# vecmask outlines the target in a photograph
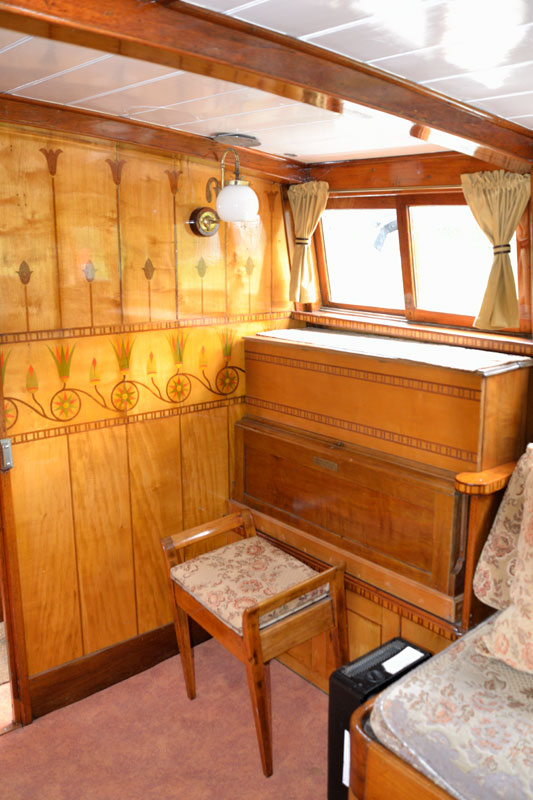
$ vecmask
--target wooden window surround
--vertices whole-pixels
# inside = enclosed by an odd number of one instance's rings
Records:
[[[330,196],[327,209],[348,209],[396,208],[397,217],[405,308],[372,307],[331,301],[322,226],[317,227],[314,238],[323,311],[342,311],[363,313],[374,318],[376,323],[392,316],[410,323],[423,323],[450,328],[473,328],[474,317],[428,310],[417,305],[409,213],[409,207],[424,205],[466,205],[462,191],[456,189],[434,192],[385,194],[377,196]],[[518,328],[508,329],[501,333],[525,336],[531,333],[531,230],[530,208],[529,204],[521,219],[516,231],[518,290],[520,321]]]

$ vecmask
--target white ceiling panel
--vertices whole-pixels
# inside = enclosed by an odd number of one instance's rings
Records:
[[[369,11],[365,8],[357,9],[353,0],[331,0],[327,3],[322,0],[308,0],[304,3],[281,0],[268,0],[268,2],[244,4],[238,8],[228,12],[230,15],[259,26],[282,32],[295,37],[302,37],[315,32],[350,23],[369,16]]]
[[[371,17],[363,20],[357,24],[325,33],[308,40],[313,44],[339,53],[359,61],[368,62],[378,59],[394,56],[405,49],[405,44],[399,41],[397,34],[386,29],[375,18]]]
[[[253,134],[263,142],[259,149],[276,154],[294,153],[302,161],[334,160],[437,150],[409,136],[410,122],[346,102],[341,114],[202,75],[193,75],[156,64],[0,29],[0,90],[30,99],[77,107],[206,136],[223,131]],[[207,0],[194,4],[290,35],[374,66],[491,113],[533,129],[533,0],[508,0],[504,3],[482,0],[282,0]]]
[[[473,105],[477,105],[481,99],[493,96],[495,93],[502,94],[510,90],[514,93],[529,91],[533,85],[533,60],[520,65],[498,67],[436,80],[421,81],[427,86],[440,92],[468,102]],[[530,55],[533,56],[533,49]]]
[[[103,55],[101,51],[85,48],[50,40],[33,37],[24,37],[19,45],[4,50],[0,55],[0,91],[16,91],[21,94],[21,87],[38,82],[44,79],[48,80],[50,76],[64,73],[96,59],[102,59]]]
[[[120,56],[103,56],[100,52],[100,60],[78,69],[73,70],[15,92],[18,95],[60,104],[71,104],[78,105],[83,103],[84,99],[105,92],[109,92],[133,84],[144,83],[175,72],[173,69],[153,63]]]
[[[255,129],[263,144],[262,149],[269,150],[275,142],[275,138],[282,134],[291,147],[286,151],[302,161],[315,162],[326,160],[323,153],[337,153],[336,158],[350,158],[355,149],[361,158],[366,158],[387,155],[420,152],[428,152],[427,146],[420,142],[416,143],[409,134],[410,122],[398,119],[387,120],[391,124],[384,125],[380,115],[364,120],[355,116],[343,116],[332,119],[314,122],[296,123],[273,129]]]
[[[255,130],[265,130],[292,125],[298,125],[310,122],[317,122],[330,119],[333,114],[322,109],[307,105],[296,103],[276,108],[270,108],[257,111],[244,112],[240,114],[226,115],[208,117],[186,125],[180,125],[180,129],[202,135],[209,136],[216,132],[225,131],[253,134]]]
[[[83,107],[101,112],[128,116],[143,111],[152,111],[160,107],[165,107],[180,103],[206,98],[216,95],[222,98],[228,93],[242,90],[242,86],[214,79],[209,77],[182,72],[175,72],[152,81],[97,95],[80,102]]]
[[[17,43],[21,43],[30,38],[29,36],[25,36],[21,33],[4,29],[0,29],[0,53],[6,48],[11,48]]]
[[[212,122],[211,130],[215,124],[215,131],[229,130],[215,123],[218,119],[231,120],[230,130],[240,130],[240,125],[248,125],[247,120],[258,112],[263,113],[272,119],[276,109],[290,105],[290,101],[280,102],[281,98],[261,92],[256,92],[251,89],[242,89],[223,94],[215,94],[211,96],[148,111],[135,115],[138,119],[155,124],[173,126],[191,123]]]
[[[476,103],[477,106],[493,114],[507,118],[525,115],[533,114],[533,90],[519,95],[514,95],[498,96],[481,100]]]

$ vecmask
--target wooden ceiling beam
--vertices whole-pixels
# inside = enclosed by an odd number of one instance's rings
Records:
[[[205,137],[88,111],[18,98],[0,93],[0,121],[70,134],[100,138],[187,155],[219,162],[226,147]],[[300,163],[247,148],[237,148],[242,168],[253,171],[264,177],[283,183],[302,182],[308,175],[305,166]]]
[[[220,15],[178,2],[154,2],[150,0],[115,0],[111,3],[91,0],[0,0],[0,26],[141,59],[254,87],[322,107],[341,110],[339,100],[351,101],[397,115],[422,125],[428,125],[533,162],[533,134],[521,127],[432,92],[425,88],[309,44]]]
[[[445,187],[461,188],[461,174],[495,169],[492,164],[469,156],[450,152],[418,154],[313,164],[309,165],[309,175],[312,180],[323,180],[328,182],[331,194],[376,193],[411,190],[416,191],[429,191]]]

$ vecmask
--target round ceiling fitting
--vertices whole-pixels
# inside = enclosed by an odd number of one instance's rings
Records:
[[[256,136],[240,133],[222,132],[211,134],[211,138],[218,143],[232,146],[249,147],[255,147],[260,146],[261,142]]]

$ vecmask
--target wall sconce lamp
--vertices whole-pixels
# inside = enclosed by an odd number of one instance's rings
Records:
[[[228,148],[223,153],[221,161],[221,181],[214,177],[209,178],[206,187],[206,198],[209,204],[212,200],[212,189],[216,196],[216,211],[219,218],[223,221],[229,222],[246,221],[254,219],[257,215],[259,207],[258,197],[250,186],[248,181],[240,180],[240,163],[238,153],[232,148]],[[234,180],[225,181],[225,160],[228,153],[233,153],[235,159]]]

